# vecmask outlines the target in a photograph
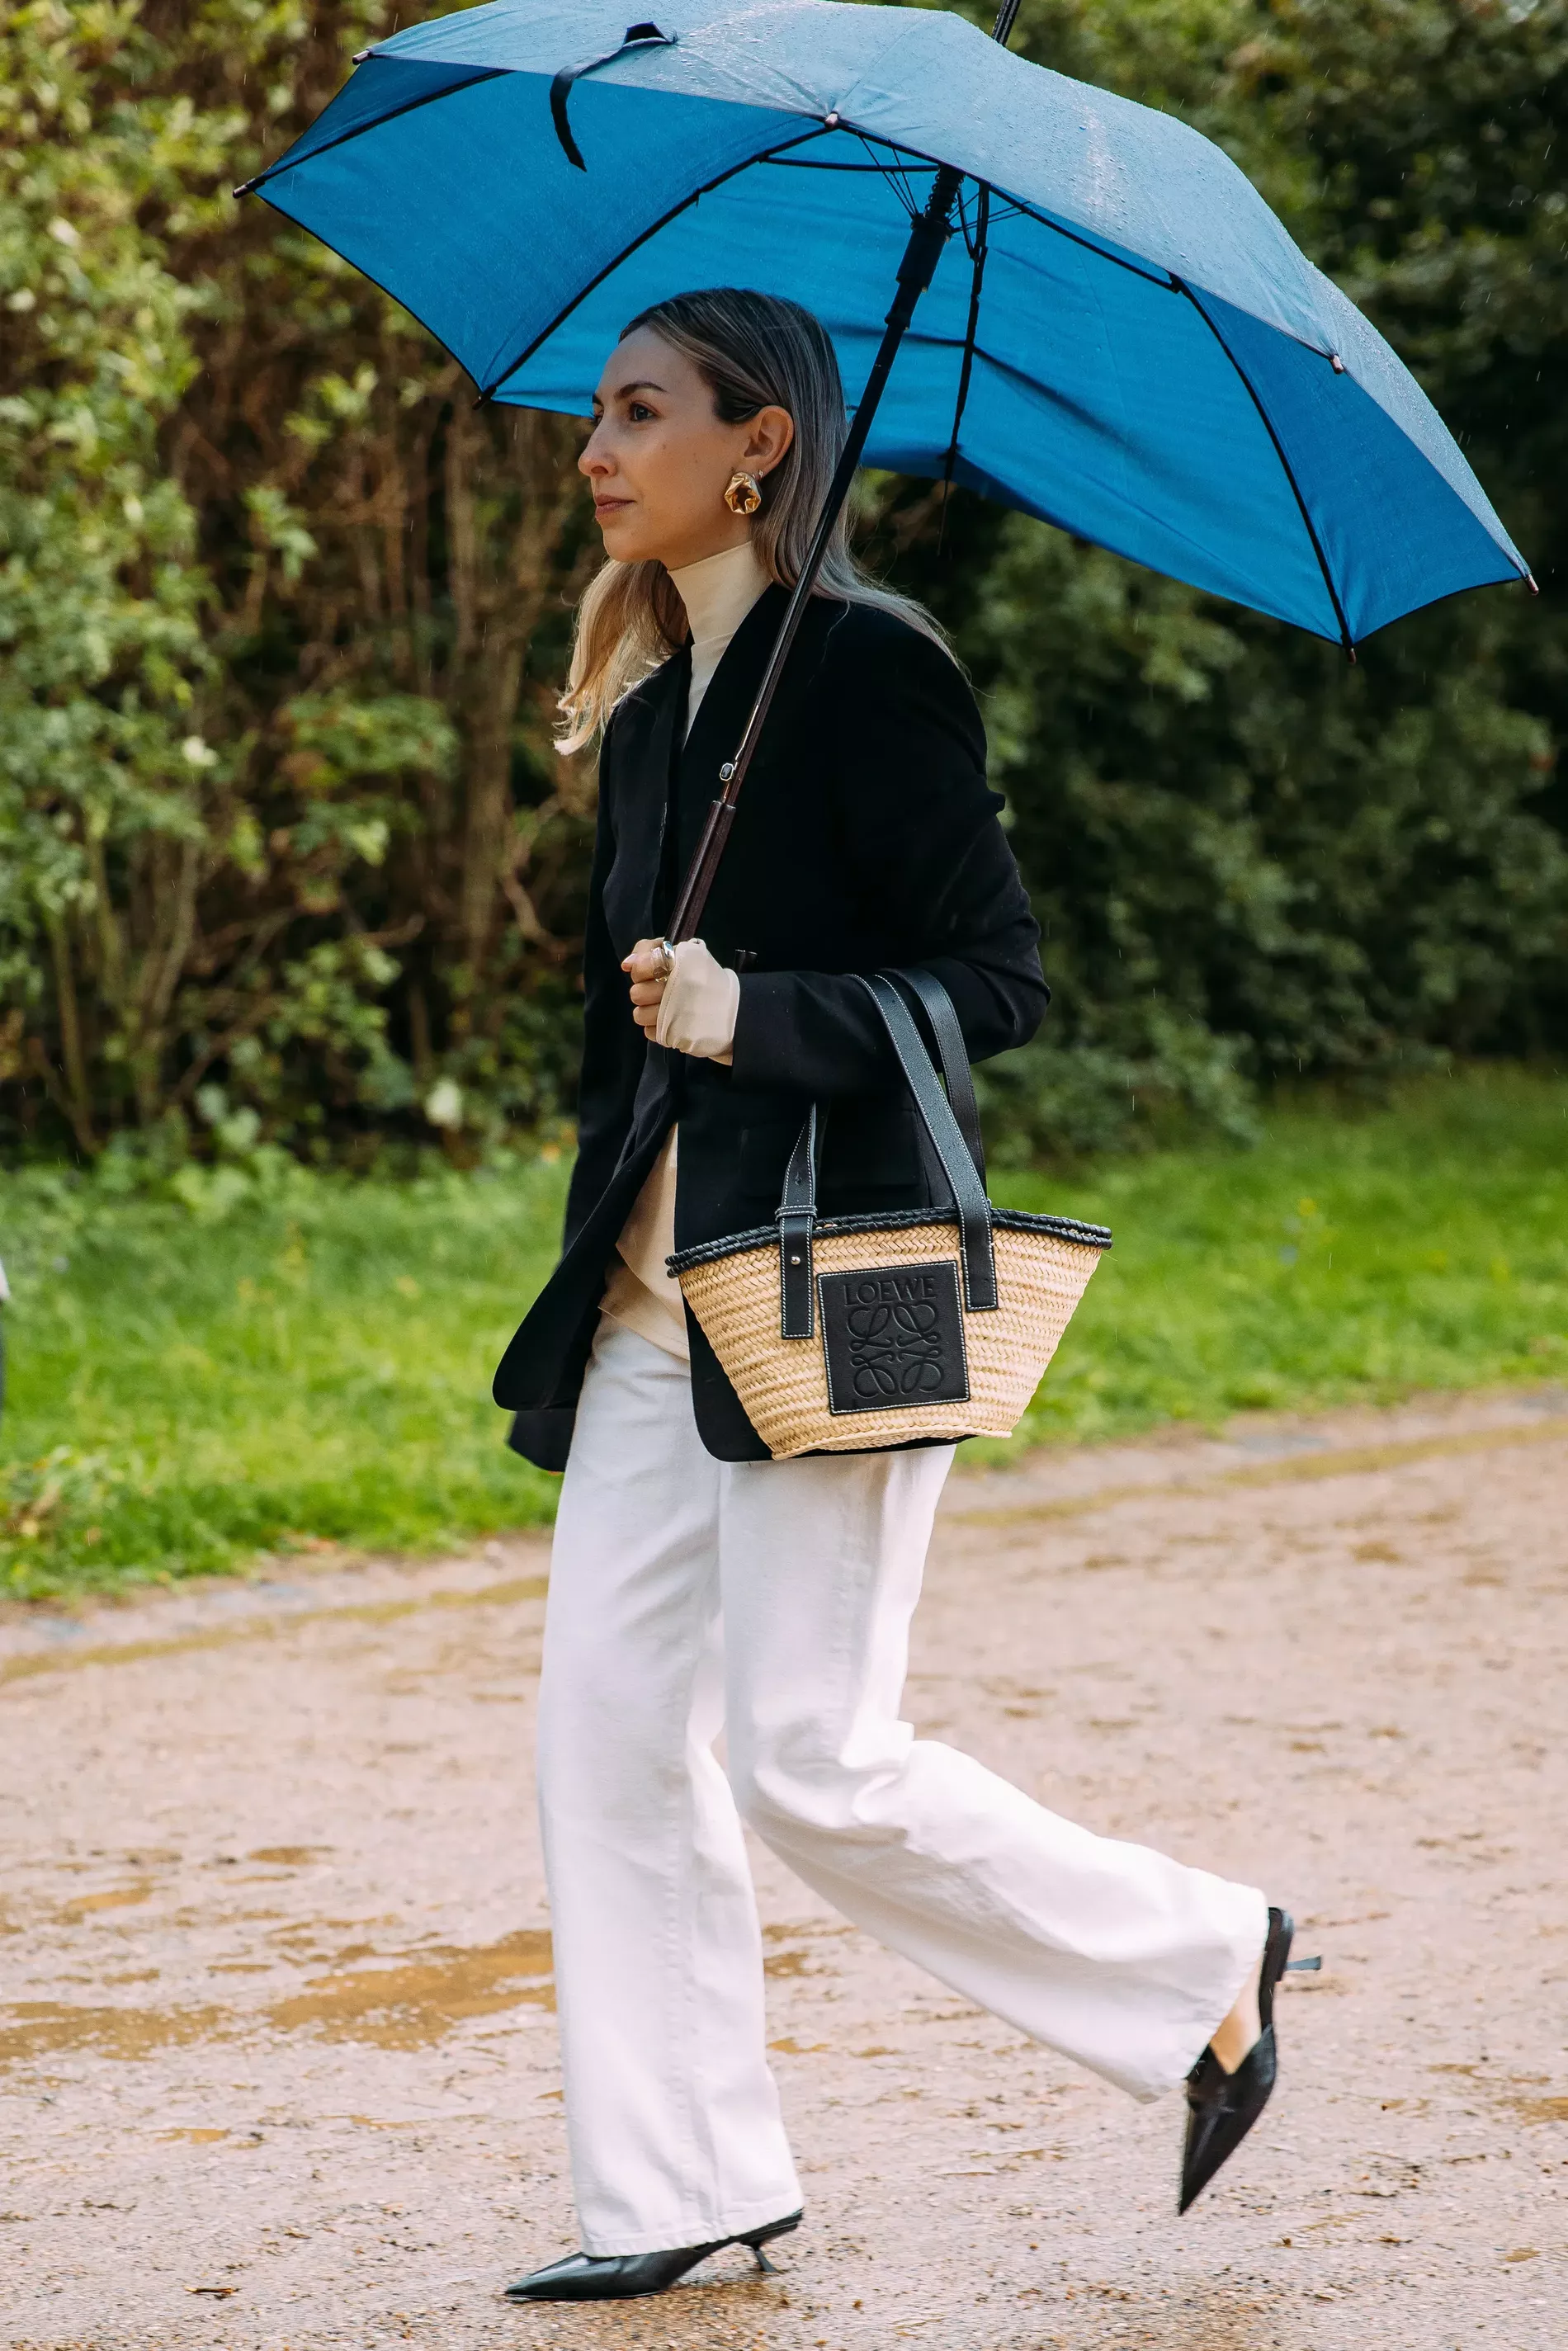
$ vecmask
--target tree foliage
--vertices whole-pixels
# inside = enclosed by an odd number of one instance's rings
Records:
[[[235,1155],[267,1138],[319,1155],[371,1154],[383,1136],[443,1134],[461,1156],[509,1121],[537,1126],[569,1101],[591,763],[558,761],[547,730],[572,599],[592,560],[568,422],[473,409],[465,378],[405,314],[314,241],[227,192],[303,127],[393,14],[379,0],[23,0],[0,26],[0,1141],[97,1154],[116,1135],[175,1157],[195,1138]],[[1240,1126],[1252,1087],[1281,1071],[1375,1071],[1426,1050],[1515,1050],[1561,1042],[1568,1012],[1568,814],[1553,760],[1568,716],[1563,607],[1568,517],[1568,211],[1552,151],[1568,97],[1568,0],[1026,0],[1021,40],[1037,58],[1176,110],[1229,148],[1314,256],[1382,326],[1437,401],[1536,569],[1542,597],[1495,590],[1418,616],[1375,639],[1354,673],[1331,650],[974,500],[886,483],[874,495],[873,551],[946,617],[987,700],[998,776],[1044,925],[1058,1004],[1044,1041],[992,1075],[991,1111],[1017,1151],[1114,1139],[1163,1098]]]
[[[13,1119],[37,1128],[46,1107],[88,1154],[129,1123],[178,1148],[193,1114],[241,1138],[260,1127],[331,1148],[423,1102],[443,1123],[554,1110],[571,1047],[561,1019],[590,778],[547,749],[549,686],[583,556],[572,429],[558,420],[472,410],[460,371],[398,308],[321,246],[228,193],[326,102],[354,49],[387,28],[383,6],[74,5],[37,0],[0,29],[0,298],[6,302],[0,686],[0,998]]]

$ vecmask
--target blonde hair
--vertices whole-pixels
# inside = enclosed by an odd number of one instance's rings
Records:
[[[753,549],[771,581],[791,588],[800,573],[848,430],[844,397],[833,344],[814,314],[792,302],[751,289],[727,287],[681,294],[650,307],[628,323],[622,337],[647,327],[692,360],[712,390],[716,413],[725,423],[741,423],[769,404],[785,408],[795,426],[785,458],[763,479],[763,503],[750,528]],[[557,747],[564,755],[578,751],[599,733],[622,697],[687,640],[685,610],[664,564],[656,559],[624,564],[611,559],[597,571],[580,600]],[[937,623],[917,603],[872,581],[859,569],[849,548],[847,516],[840,513],[814,592],[894,613],[949,651]]]

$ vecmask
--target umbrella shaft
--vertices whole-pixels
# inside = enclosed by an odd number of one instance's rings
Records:
[[[836,528],[897,351],[921,294],[928,287],[947,236],[963,175],[948,165],[939,166],[927,203],[913,223],[896,277],[894,296],[886,317],[883,334],[831,481],[802,569],[793,590],[744,733],[734,757],[720,769],[721,796],[711,804],[703,835],[684,882],[667,935],[672,944],[696,935],[706,899],[732,825],[737,801],[787,659]]]

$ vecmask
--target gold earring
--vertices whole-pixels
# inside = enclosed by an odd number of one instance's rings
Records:
[[[755,475],[744,470],[736,470],[723,494],[726,504],[736,516],[749,517],[758,510],[762,502],[761,488]]]

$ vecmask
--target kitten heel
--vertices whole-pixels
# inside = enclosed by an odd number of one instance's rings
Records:
[[[759,2271],[767,2274],[781,2274],[779,2265],[768,2259],[764,2248],[768,2243],[798,2228],[803,2216],[800,2210],[792,2215],[757,2230],[744,2233],[737,2241],[744,2244],[752,2251]]]

